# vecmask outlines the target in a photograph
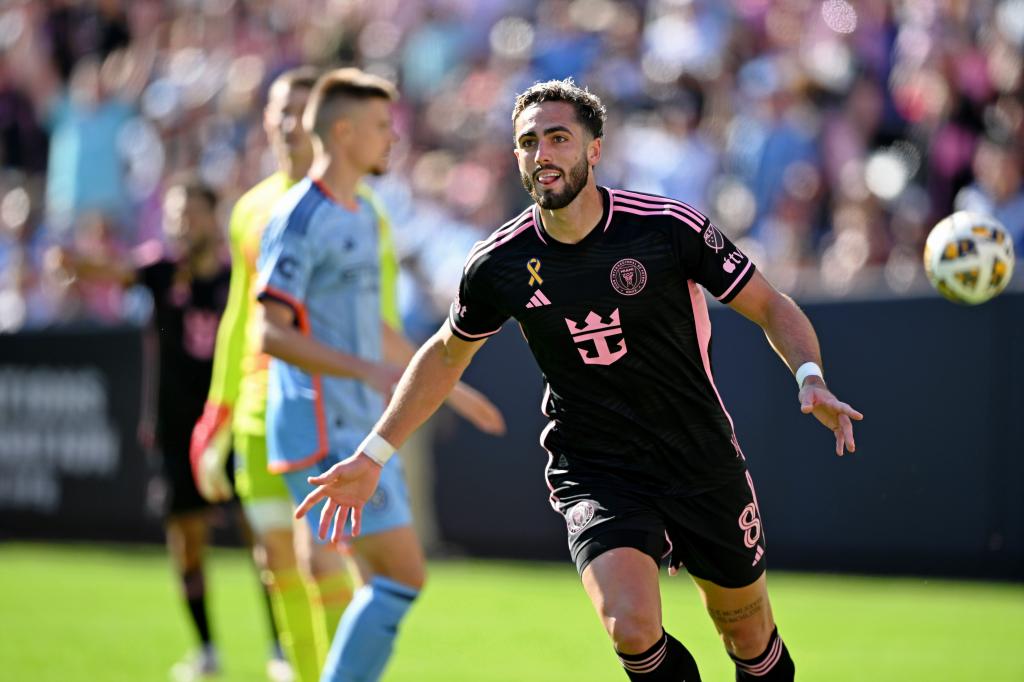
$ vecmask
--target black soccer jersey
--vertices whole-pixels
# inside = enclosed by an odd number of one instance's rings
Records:
[[[714,386],[710,361],[710,323],[702,287],[723,303],[731,300],[753,276],[755,266],[702,214],[685,203],[655,195],[601,188],[605,211],[600,223],[578,244],[559,243],[545,232],[537,207],[532,207],[474,246],[467,259],[458,297],[451,306],[449,321],[453,333],[465,340],[478,340],[496,333],[510,316],[519,323],[547,383],[542,410],[551,421],[541,436],[541,444],[551,453],[557,469],[587,471],[622,477],[641,490],[658,494],[689,495],[716,487],[744,469],[730,418]]]
[[[213,355],[220,316],[226,304],[231,270],[225,266],[207,279],[192,279],[185,274],[183,264],[171,259],[161,259],[138,270],[138,281],[151,292],[154,301],[153,324],[159,347],[159,370],[157,404],[157,431],[164,454],[176,456],[186,453],[193,425],[202,413],[212,375]]]

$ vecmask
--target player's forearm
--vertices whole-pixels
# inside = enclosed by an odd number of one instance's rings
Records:
[[[405,336],[393,328],[386,322],[382,322],[382,337],[383,355],[386,361],[400,367],[406,367],[412,361],[417,349]],[[474,390],[459,381],[451,388],[456,397],[461,393],[473,391]],[[458,409],[452,402],[452,395],[446,395],[446,399],[453,408]]]
[[[403,367],[407,365],[415,355],[416,347],[402,334],[385,321],[381,321],[382,355],[387,362]]]
[[[769,309],[762,326],[771,346],[793,372],[805,362],[813,362],[821,366],[820,346],[812,324],[804,313],[788,296],[780,295]]]
[[[441,336],[436,334],[418,351],[406,369],[387,408],[375,427],[375,431],[398,449],[441,405],[458,382],[470,358],[455,358],[450,355]]]
[[[84,280],[112,282],[126,286],[132,284],[136,279],[136,272],[134,268],[125,265],[119,261],[95,258],[75,254],[66,257],[66,267],[77,277]]]
[[[311,374],[320,374],[364,380],[368,379],[376,368],[375,364],[361,358],[338,351],[295,329],[270,321],[264,320],[261,339],[261,350],[266,353],[283,361],[296,366]]]

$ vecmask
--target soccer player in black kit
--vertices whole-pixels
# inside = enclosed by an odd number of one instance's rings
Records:
[[[171,677],[176,680],[189,680],[219,672],[220,665],[207,615],[204,558],[210,527],[211,506],[197,490],[189,460],[189,443],[193,425],[202,413],[211,379],[216,330],[228,296],[231,269],[220,254],[222,241],[216,213],[218,198],[213,189],[189,174],[172,180],[163,201],[163,228],[167,245],[152,241],[136,249],[135,258],[115,261],[93,259],[62,250],[58,255],[63,267],[82,279],[115,281],[124,286],[141,285],[150,292],[153,303],[152,325],[147,333],[155,345],[157,382],[154,421],[144,417],[139,436],[145,447],[155,446],[161,456],[163,480],[166,485],[165,518],[166,541],[181,587],[188,613],[201,647],[196,656],[182,660],[172,668]],[[283,679],[292,674],[275,644],[268,670]],[[242,515],[233,507],[231,512],[248,536]]]
[[[794,680],[795,666],[773,620],[765,581],[765,546],[757,500],[731,420],[714,385],[709,356],[710,328],[704,290],[761,326],[774,349],[798,377],[800,407],[834,432],[837,455],[855,448],[851,421],[863,416],[829,392],[821,375],[819,346],[812,325],[791,299],[776,291],[734,245],[699,211],[675,199],[597,186],[593,171],[600,161],[605,110],[598,98],[567,80],[535,84],[517,98],[513,114],[515,150],[522,179],[535,204],[471,249],[448,321],[419,351],[405,373],[390,404],[357,453],[310,482],[320,485],[296,511],[300,515],[326,496],[320,531],[323,536],[331,517],[352,514],[357,529],[362,507],[376,487],[381,465],[439,405],[480,346],[511,316],[518,321],[546,381],[543,411],[550,420],[540,439],[550,458],[546,473],[553,507],[566,518],[570,551],[589,595],[631,680],[695,682],[701,679],[695,661],[686,648],[663,629],[658,574],[660,559],[669,556],[670,572],[686,566],[736,668],[736,680]]]

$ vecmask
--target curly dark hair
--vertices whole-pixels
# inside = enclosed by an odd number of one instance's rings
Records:
[[[184,192],[186,197],[197,198],[205,202],[211,211],[216,211],[219,203],[219,194],[212,186],[205,181],[197,171],[187,170],[173,174],[166,185],[166,191],[179,186]]]
[[[595,139],[603,137],[603,129],[607,116],[607,111],[600,98],[585,88],[578,87],[570,77],[560,80],[551,80],[537,83],[518,95],[512,113],[513,125],[521,112],[529,106],[543,102],[567,102],[575,108],[579,122],[587,128]]]

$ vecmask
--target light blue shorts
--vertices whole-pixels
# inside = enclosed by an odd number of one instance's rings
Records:
[[[393,456],[384,467],[377,488],[363,509],[361,535],[372,535],[397,528],[412,525],[412,515],[408,492],[399,456]],[[285,481],[296,507],[315,488],[307,482],[307,477],[320,475],[340,460],[337,455],[332,453],[305,469],[283,473]],[[330,540],[320,540],[318,533],[321,512],[327,500],[323,500],[313,507],[305,516],[317,541],[323,543]],[[346,521],[345,533],[350,535],[351,529],[350,521]]]

